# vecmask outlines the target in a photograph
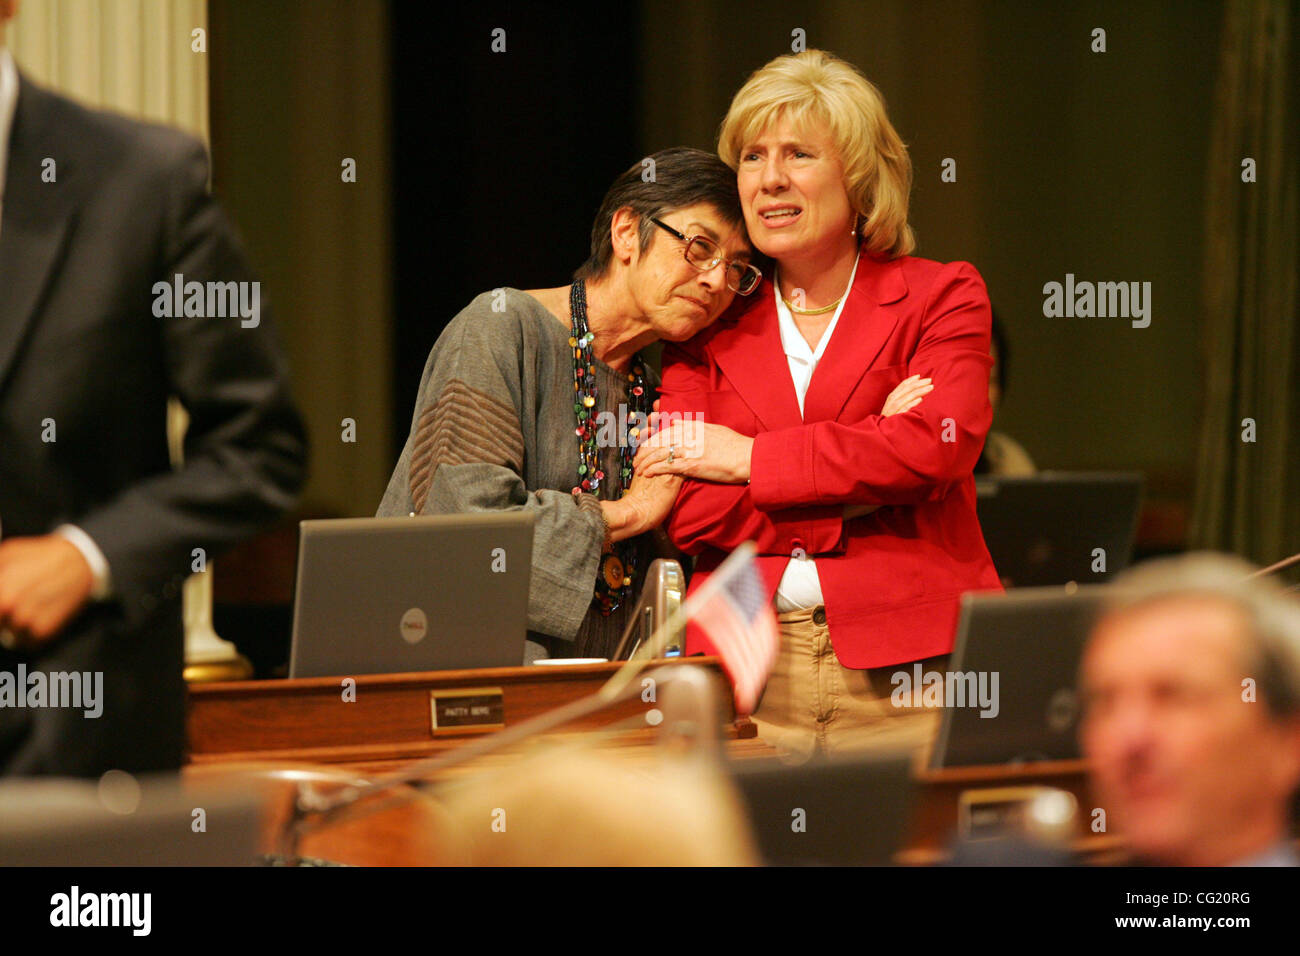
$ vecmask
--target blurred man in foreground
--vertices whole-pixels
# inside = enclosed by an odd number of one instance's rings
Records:
[[[1094,628],[1082,661],[1081,680],[1085,707],[1081,733],[1083,751],[1091,763],[1096,795],[1112,829],[1121,832],[1138,863],[1184,866],[1229,865],[1298,866],[1288,824],[1290,802],[1300,783],[1300,606],[1271,580],[1246,578],[1255,568],[1239,559],[1204,553],[1146,563],[1117,578],[1115,597]]]

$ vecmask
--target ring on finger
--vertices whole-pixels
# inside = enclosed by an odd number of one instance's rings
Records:
[[[675,450],[675,445],[670,444],[669,449],[667,460],[668,464],[672,464],[674,460]]]

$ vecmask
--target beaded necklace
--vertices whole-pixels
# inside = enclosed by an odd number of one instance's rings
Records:
[[[599,497],[600,486],[606,475],[600,467],[596,419],[599,414],[594,355],[591,345],[595,335],[588,330],[585,281],[579,280],[572,284],[570,295],[572,322],[569,343],[573,350],[576,429],[579,447],[579,485],[571,490],[575,496],[587,491]],[[636,548],[630,539],[615,545],[615,551],[602,553],[592,602],[603,616],[608,616],[630,597],[636,570]],[[644,377],[644,365],[639,353],[633,356],[627,378],[629,385],[628,441],[620,443],[620,498],[627,490],[633,478],[633,463],[640,436],[639,423],[646,421],[650,403]]]

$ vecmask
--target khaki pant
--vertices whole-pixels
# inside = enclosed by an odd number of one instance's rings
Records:
[[[804,758],[819,749],[827,753],[875,749],[905,749],[913,752],[919,766],[927,759],[940,725],[941,707],[895,706],[891,700],[896,684],[891,680],[896,672],[912,673],[912,663],[856,671],[841,665],[833,649],[823,607],[780,613],[781,648],[753,718],[760,737],[781,751]],[[947,655],[922,660],[923,672],[947,670]]]

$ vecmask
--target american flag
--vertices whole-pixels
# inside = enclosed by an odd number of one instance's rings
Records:
[[[736,711],[744,715],[753,712],[779,650],[780,643],[779,628],[754,557],[756,548],[748,542],[736,549],[706,581],[699,591],[688,599],[683,608],[685,615],[700,626],[718,652],[733,682]]]

